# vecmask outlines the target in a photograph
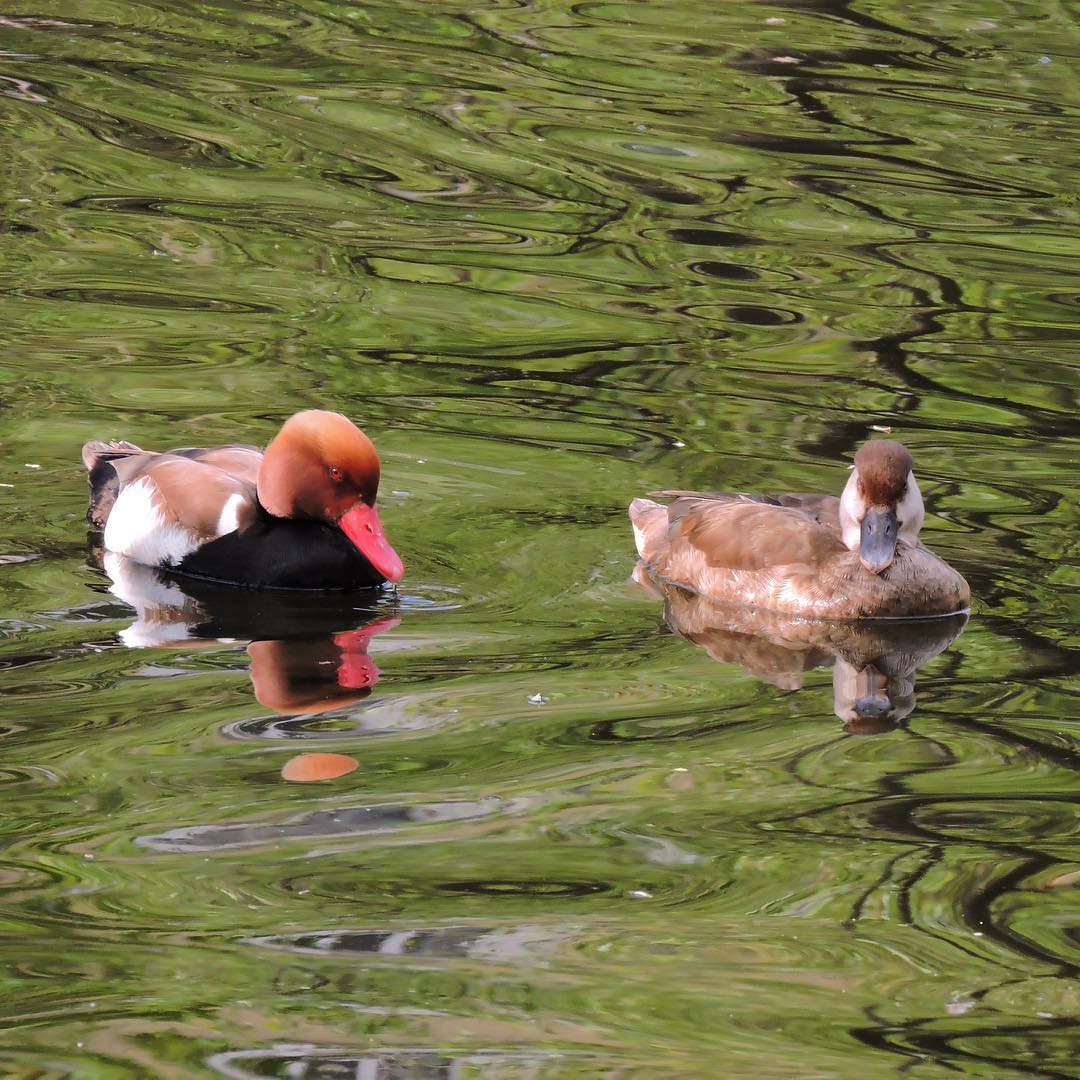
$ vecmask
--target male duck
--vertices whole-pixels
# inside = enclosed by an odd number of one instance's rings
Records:
[[[628,508],[639,554],[649,572],[660,579],[716,600],[752,606],[787,614],[826,619],[939,616],[967,610],[971,594],[965,579],[917,540],[924,517],[923,500],[913,474],[911,453],[897,441],[879,440],[866,443],[855,455],[854,467],[840,498],[822,495],[758,495],[672,491],[656,493],[674,500],[666,506],[644,498],[635,499]]]
[[[89,472],[90,498],[88,520],[103,531],[103,547],[136,562],[171,572],[249,587],[346,590],[400,581],[405,569],[385,536],[375,506],[381,464],[373,443],[350,421],[338,413],[313,410],[292,415],[263,453],[253,446],[239,445],[151,452],[124,441],[86,443],[81,456]]]

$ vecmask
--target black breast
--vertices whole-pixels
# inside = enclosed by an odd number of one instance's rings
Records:
[[[343,591],[379,586],[386,580],[371,565],[340,530],[317,522],[275,518],[263,513],[249,528],[227,534],[204,545],[184,558],[172,572],[210,580],[259,588],[272,588]]]

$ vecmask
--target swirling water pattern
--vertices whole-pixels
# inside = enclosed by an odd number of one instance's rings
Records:
[[[1079,26],[1068,4],[722,3],[535,0],[205,3],[45,0],[0,13],[0,438],[0,671],[4,853],[0,862],[0,1061],[11,1076],[443,1077],[740,1076],[1077,1076],[1077,701],[1080,186]],[[669,486],[834,491],[870,426],[890,427],[914,450],[928,501],[928,541],[968,576],[977,600],[971,622],[918,676],[915,710],[882,735],[853,737],[835,716],[828,669],[773,672],[771,685],[668,632],[657,602],[626,582],[634,560],[624,506],[637,493]],[[154,446],[266,440],[291,410],[336,407],[359,419],[384,451],[383,520],[410,569],[401,596],[314,628],[289,610],[286,632],[243,633],[227,603],[213,642],[141,609],[86,562],[79,444],[119,434]],[[285,783],[282,766],[304,751],[350,754],[359,767],[323,784]],[[332,702],[287,667],[301,653],[339,673]]]

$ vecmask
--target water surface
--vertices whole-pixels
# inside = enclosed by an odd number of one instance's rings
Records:
[[[4,841],[0,872],[0,1060],[10,1076],[404,1077],[827,1076],[1077,1076],[1077,769],[1080,171],[1079,28],[1068,4],[1001,4],[583,2],[43,2],[0,14],[0,672]],[[928,507],[925,539],[972,582],[975,610],[958,637],[929,652],[889,722],[857,735],[838,708],[835,652],[812,664],[760,648],[748,657],[672,633],[661,600],[635,585],[626,503],[658,487],[840,491],[851,454],[877,425],[911,447]],[[180,595],[147,605],[87,559],[82,441],[119,435],[153,447],[268,441],[285,415],[304,407],[339,408],[363,425],[383,452],[382,518],[409,571],[399,595],[308,611]],[[286,782],[281,770],[301,753],[342,753],[359,766],[323,783]]]

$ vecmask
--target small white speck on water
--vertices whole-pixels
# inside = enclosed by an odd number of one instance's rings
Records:
[[[1043,64],[1049,64],[1052,62],[1050,57],[1046,55],[1043,55],[1039,57],[1038,63]]]
[[[41,465],[36,463],[24,463],[24,467],[27,468],[37,470],[41,468]]]
[[[0,483],[0,487],[9,488],[13,488],[16,486],[13,484],[4,482]]]
[[[316,96],[312,95],[297,95],[296,100],[308,102],[309,101],[317,101],[320,99]]]
[[[87,852],[83,854],[84,860],[89,861],[93,861],[95,857],[93,853]]]
[[[974,1007],[976,1003],[970,1000],[958,1000],[946,1003],[946,1011],[949,1015],[956,1016],[963,1015]]]
[[[22,197],[15,200],[18,203],[28,204],[32,202],[32,199],[26,197]]]
[[[682,773],[690,771],[687,767],[677,767],[672,771]]]
[[[781,17],[773,16],[765,19],[765,23],[768,25],[781,25],[787,21]]]
[[[984,932],[974,931],[973,934],[974,937],[980,937],[984,936],[983,933]]]
[[[653,894],[643,889],[636,890],[633,890],[630,894],[632,897],[646,899],[652,898]]]
[[[640,132],[644,132],[648,130],[647,125],[643,124],[644,123],[640,123],[636,125],[636,129]]]
[[[547,704],[551,700],[540,692],[536,692],[528,697],[529,703],[539,705]]]
[[[673,443],[674,448],[684,448],[686,444],[682,441],[676,439]]]
[[[411,492],[407,490],[392,490],[391,494],[396,497],[409,497],[411,494]]]
[[[774,62],[786,64],[796,64],[800,63],[799,58],[793,56],[785,55],[783,56],[777,56],[773,58]]]
[[[427,459],[416,459],[417,464],[425,464],[427,463]]]
[[[874,424],[871,426],[871,430],[883,433],[892,433],[893,430],[891,426]]]

